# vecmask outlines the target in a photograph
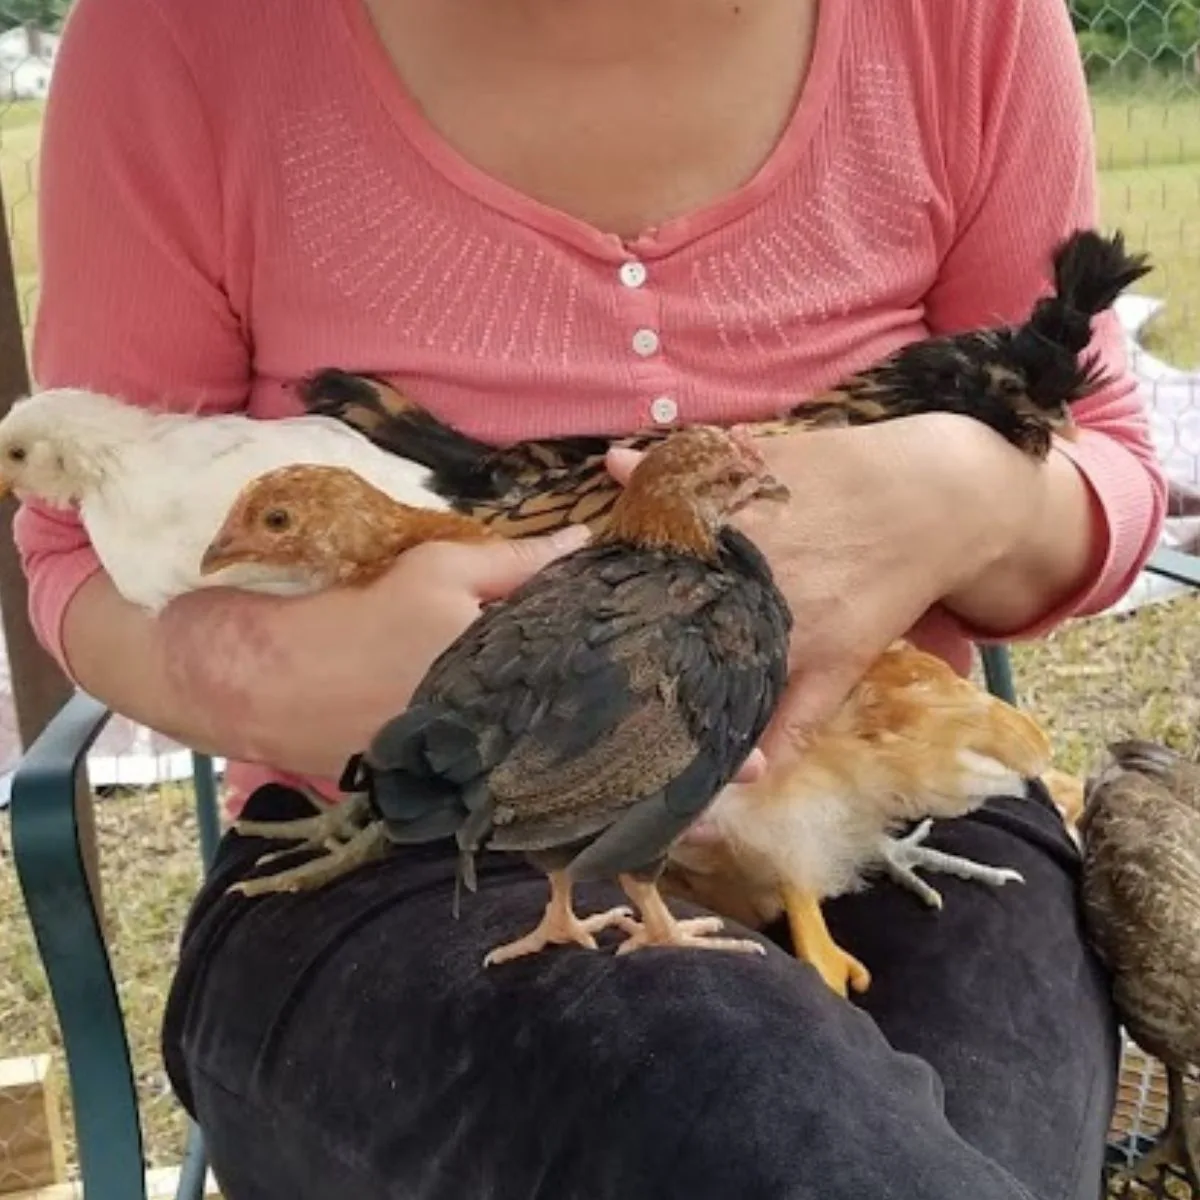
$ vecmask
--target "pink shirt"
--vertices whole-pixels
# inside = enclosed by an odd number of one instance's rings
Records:
[[[87,385],[138,402],[276,418],[300,410],[287,385],[326,364],[388,375],[437,415],[485,439],[633,430],[657,420],[725,422],[766,416],[927,335],[1023,318],[1045,287],[1052,245],[1096,216],[1091,122],[1075,43],[1063,0],[822,0],[810,74],[787,129],[766,164],[732,195],[626,242],[521,195],[473,167],[436,135],[397,79],[359,0],[77,0],[62,44],[46,118],[41,171],[41,296],[33,349],[37,386]],[[1066,452],[1098,496],[1108,530],[1105,560],[1079,596],[1036,627],[1106,607],[1129,586],[1154,545],[1164,515],[1164,489],[1114,318],[1097,322],[1096,344],[1119,381],[1077,409],[1084,434]],[[16,523],[38,635],[63,662],[60,628],[65,605],[98,563],[77,520],[26,505]],[[919,641],[966,669],[969,634],[937,610],[915,631]],[[242,795],[270,773],[236,766],[230,776]]]

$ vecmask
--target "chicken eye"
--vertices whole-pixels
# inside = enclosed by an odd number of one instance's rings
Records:
[[[25,461],[27,454],[27,450],[22,446],[16,445],[11,447],[7,451],[7,457],[11,462],[18,463]]]
[[[290,524],[290,516],[285,509],[271,509],[264,514],[263,521],[266,528],[274,532],[279,532],[287,529]]]

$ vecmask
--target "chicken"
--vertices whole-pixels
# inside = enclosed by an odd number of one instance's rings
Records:
[[[794,429],[863,424],[931,411],[959,412],[984,422],[1014,444],[1038,459],[1048,454],[1052,433],[1074,437],[1070,405],[1104,385],[1103,372],[1083,354],[1090,340],[1091,317],[1109,307],[1123,289],[1150,270],[1144,256],[1127,254],[1121,234],[1106,238],[1086,229],[1065,240],[1054,255],[1055,294],[1039,301],[1026,324],[932,338],[907,345],[879,365],[790,410],[782,418],[750,427],[762,437]],[[309,411],[340,418],[385,448],[430,468],[433,488],[458,510],[476,515],[507,536],[535,535],[568,523],[588,523],[595,531],[604,527],[620,489],[605,469],[605,452],[612,445],[644,449],[666,437],[666,430],[644,431],[628,437],[582,436],[519,443],[498,449],[450,428],[381,380],[330,369],[317,374],[301,385],[301,397]]]
[[[1200,767],[1168,748],[1141,740],[1110,745],[1111,762],[1087,784],[1087,799],[1079,827],[1083,842],[1082,898],[1086,929],[1096,952],[1112,973],[1114,1000],[1127,1032],[1145,1051],[1161,1060],[1167,1069],[1169,1101],[1168,1123],[1156,1147],[1136,1166],[1140,1175],[1169,1160],[1183,1163],[1193,1188],[1200,1190],[1200,1106],[1186,1094],[1185,1073],[1200,1066]]]
[[[833,941],[821,914],[820,901],[860,887],[867,873],[880,868],[940,908],[941,896],[912,873],[915,864],[996,885],[1022,878],[1014,871],[986,866],[919,846],[934,819],[965,815],[993,794],[1023,794],[1026,781],[1049,767],[1049,740],[1033,719],[960,677],[941,659],[898,641],[872,666],[832,719],[789,754],[777,754],[757,783],[730,785],[705,816],[714,836],[697,843],[683,842],[672,850],[667,876],[669,890],[757,928],[786,912],[796,955],[812,963],[835,992],[865,991],[870,983],[869,969]],[[891,837],[899,825],[921,821],[907,838]]]
[[[435,540],[475,542],[493,540],[498,536],[475,518],[449,511],[437,511],[400,502],[353,471],[340,466],[295,464],[266,471],[245,484],[200,558],[200,575],[207,576],[244,566],[257,566],[301,580],[308,592],[339,585],[360,586],[378,579],[405,550]]]
[[[382,726],[345,782],[368,795],[371,814],[382,819],[388,841],[403,844],[455,837],[460,850],[460,880],[474,888],[474,856],[482,847],[522,853],[550,876],[550,900],[538,928],[486,956],[491,965],[570,941],[594,949],[596,931],[615,925],[629,933],[621,953],[656,944],[761,951],[754,940],[713,938],[721,919],[676,920],[655,884],[672,841],[698,817],[752,751],[785,687],[791,616],[765,560],[749,540],[727,523],[752,502],[787,498],[747,439],[700,427],[679,433],[647,453],[616,505],[607,530],[590,544],[550,564],[506,599],[493,603],[433,665],[404,713]],[[284,533],[297,534],[338,562],[349,559],[344,512],[320,505],[281,507],[274,496],[266,507],[247,494],[239,506],[242,534],[227,523],[213,556],[247,553],[247,529],[265,557],[284,553]],[[618,909],[580,920],[570,898],[574,881],[617,877],[642,919]],[[251,882],[256,892],[307,885],[307,865]],[[355,510],[380,502],[364,491]],[[331,868],[317,860],[322,883]],[[290,831],[311,840],[311,827]]]
[[[0,423],[0,493],[10,492],[62,508],[76,507],[98,556],[123,597],[155,613],[176,596],[204,585],[238,585],[282,594],[308,590],[308,584],[296,571],[244,564],[227,572],[200,574],[201,555],[245,482],[275,466],[299,462],[350,467],[400,502],[445,511],[448,503],[427,485],[427,469],[379,448],[357,431],[331,418],[310,415],[263,422],[243,415],[196,416],[148,411],[103,394],[64,389],[41,392],[18,402]]]
[[[306,590],[315,591],[332,586],[365,586],[381,576],[407,549],[431,541],[478,542],[498,536],[472,517],[448,511],[435,511],[402,503],[351,470],[336,466],[300,464],[273,468],[245,484],[200,559],[200,576],[223,574],[248,566],[301,579]],[[322,851],[322,857],[276,876],[245,881],[237,889],[247,894],[315,887],[383,854],[389,842],[365,795],[330,804],[312,788],[302,790],[319,814],[286,824],[236,821],[233,829],[242,835],[275,838],[284,833],[301,844],[262,856],[260,865],[309,850]]]

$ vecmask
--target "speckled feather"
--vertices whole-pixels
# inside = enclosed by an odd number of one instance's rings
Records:
[[[738,532],[721,533],[714,562],[679,550],[635,548],[618,542],[588,546],[558,561],[483,615],[430,669],[406,713],[386,724],[363,758],[373,784],[374,800],[395,842],[421,841],[454,833],[467,857],[482,846],[526,852],[546,865],[569,859],[573,878],[600,878],[626,871],[655,871],[673,839],[695,819],[736,771],[766,726],[785,684],[790,615],[761,554]]]
[[[1179,1071],[1200,1063],[1200,768],[1164,747],[1135,742],[1112,746],[1115,763],[1089,784],[1087,803],[1080,827],[1084,842],[1083,902],[1088,931],[1099,955],[1114,973],[1114,996],[1130,1034],[1148,1051]]]
[[[1120,233],[1109,238],[1083,230],[1062,244],[1054,256],[1055,294],[1039,301],[1026,324],[929,339],[907,345],[882,363],[752,429],[760,437],[793,430],[862,425],[932,411],[958,413],[980,420],[1025,452],[1039,458],[1048,454],[1052,429],[1062,424],[1071,404],[1100,388],[1106,382],[1094,363],[1085,357],[1092,316],[1110,306],[1119,292],[1149,270],[1144,257],[1127,254]],[[431,485],[459,511],[474,515],[505,537],[535,535],[577,522],[604,529],[619,488],[605,468],[605,454],[610,445],[642,450],[661,441],[670,430],[648,430],[624,437],[584,436],[524,442],[496,449],[447,427],[382,380],[331,369],[317,373],[301,386],[302,398],[309,411],[335,417],[362,431],[380,446],[431,469]]]

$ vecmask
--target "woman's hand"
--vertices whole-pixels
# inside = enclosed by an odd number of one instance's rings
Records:
[[[160,618],[171,691],[191,697],[191,708],[209,715],[210,734],[202,740],[224,753],[300,773],[336,779],[350,756],[363,748],[383,723],[403,710],[434,660],[478,617],[482,604],[503,597],[557,557],[586,543],[588,531],[580,525],[546,537],[477,544],[427,543],[408,552],[379,581],[362,589],[336,588],[317,595],[290,599],[212,589],[178,598]],[[757,751],[738,777],[749,782],[762,770],[762,755]],[[245,654],[214,653],[214,646],[244,646]]]
[[[763,439],[760,447],[772,471],[792,492],[785,516],[761,506],[746,510],[739,524],[766,554],[793,612],[792,681],[763,743],[769,758],[776,737],[802,736],[831,715],[872,662],[896,638],[905,635],[931,606],[960,592],[970,597],[973,584],[1006,563],[1047,513],[1048,465],[1030,460],[978,422],[948,414],[929,414],[853,429],[804,432]],[[617,451],[610,453],[610,469],[622,480],[631,472],[637,457]],[[1028,605],[1042,603],[1041,596],[1029,596]],[[1070,485],[1087,490],[1081,479]]]
[[[430,543],[408,550],[382,578],[364,588],[334,588],[316,595],[286,599],[213,589],[179,597],[162,615],[164,641],[170,646],[174,688],[190,692],[207,711],[227,714],[228,727],[217,731],[217,740],[242,746],[241,756],[299,773],[336,777],[352,754],[362,749],[383,723],[403,710],[434,660],[477,618],[484,603],[504,596],[557,557],[586,543],[587,530],[579,526],[545,537],[482,544]],[[216,660],[210,651],[214,640],[234,638],[252,650],[260,665],[257,677],[248,681],[241,662]],[[214,631],[212,607],[224,604],[235,629]]]

